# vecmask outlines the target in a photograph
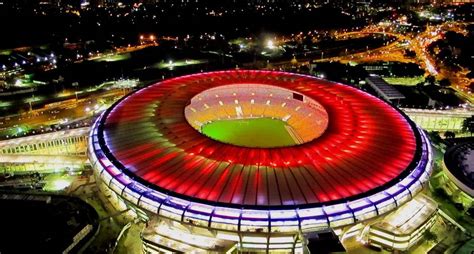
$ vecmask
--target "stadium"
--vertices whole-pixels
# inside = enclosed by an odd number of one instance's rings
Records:
[[[259,251],[301,252],[319,232],[341,232],[346,227],[387,214],[412,199],[425,186],[431,171],[431,153],[429,141],[424,132],[400,111],[382,100],[355,88],[305,75],[271,71],[232,70],[188,75],[159,82],[130,94],[116,103],[98,118],[91,131],[88,152],[99,186],[115,202],[134,211],[138,217],[148,222],[148,226],[142,234],[142,239],[148,251],[212,252]]]
[[[471,210],[474,205],[474,143],[469,139],[465,139],[450,147],[445,151],[442,167],[442,172],[433,177],[433,185],[444,190],[445,195],[449,196],[453,201],[467,210]]]

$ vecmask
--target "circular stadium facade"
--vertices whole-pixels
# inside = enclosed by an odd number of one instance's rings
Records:
[[[255,249],[293,249],[298,247],[298,235],[351,225],[391,211],[409,200],[420,191],[428,179],[431,168],[431,153],[428,138],[404,114],[387,103],[356,88],[300,74],[265,71],[221,71],[184,76],[159,82],[128,95],[102,114],[93,127],[90,137],[89,155],[97,177],[107,189],[112,191],[129,205],[145,211],[149,215],[184,225],[207,229],[217,238],[239,242],[240,248]],[[245,129],[261,128],[261,134],[255,135]],[[278,123],[274,128],[272,120]]]
[[[445,172],[446,172],[448,177],[453,181],[458,188],[468,195],[470,202],[466,202],[474,204],[474,142],[466,142],[465,143],[461,143],[451,147],[445,152],[444,157]]]

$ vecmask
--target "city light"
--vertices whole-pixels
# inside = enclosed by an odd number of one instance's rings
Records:
[[[471,158],[474,154],[474,113],[472,49],[474,34],[472,7],[474,0],[298,1],[251,0],[244,4],[235,0],[207,1],[47,1],[29,4],[15,1],[0,2],[0,12],[11,16],[3,22],[31,24],[4,30],[0,51],[0,189],[15,193],[1,196],[0,206],[12,211],[23,209],[32,216],[22,217],[23,211],[10,213],[2,228],[6,233],[0,248],[20,253],[65,253],[81,251],[85,253],[304,253],[336,252],[359,253],[379,252],[432,253],[446,248],[461,253],[471,252],[474,205]],[[26,227],[32,234],[16,232]]]
[[[266,47],[270,49],[274,49],[275,48],[274,43],[272,40],[268,40],[266,46]]]
[[[68,187],[71,183],[69,180],[63,179],[57,179],[56,181],[55,179],[51,185],[51,190],[56,191],[62,190]]]

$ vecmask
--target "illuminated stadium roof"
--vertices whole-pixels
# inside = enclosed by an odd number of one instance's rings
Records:
[[[388,212],[405,203],[419,192],[428,179],[431,171],[431,149],[426,135],[399,111],[380,99],[352,87],[299,74],[265,71],[221,71],[184,76],[157,83],[127,96],[106,111],[93,126],[89,143],[89,156],[97,177],[111,190],[129,202],[159,216],[200,226],[241,232],[245,230],[264,232],[294,232],[347,225]],[[282,118],[303,137],[297,145],[273,148],[243,147],[217,141],[200,133],[200,124],[224,117],[228,119],[262,117]],[[307,124],[313,124],[319,134],[306,136]],[[203,114],[189,115],[187,119],[184,112],[189,109]],[[270,94],[265,93],[266,86],[279,87]],[[319,119],[314,120],[313,110],[317,110]],[[262,106],[267,107],[264,113],[257,112]],[[206,113],[214,112],[214,116],[204,117]],[[229,85],[240,85],[229,91]],[[209,97],[199,102],[200,95]],[[211,100],[212,96],[220,99]]]

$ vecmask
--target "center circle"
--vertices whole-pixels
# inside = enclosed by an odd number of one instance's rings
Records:
[[[202,134],[210,138],[223,143],[244,147],[259,148],[266,148],[287,147],[307,143],[321,136],[328,127],[328,113],[321,104],[304,94],[276,86],[260,84],[249,84],[232,84],[220,86],[205,90],[194,96],[185,108],[185,118],[191,126]]]

